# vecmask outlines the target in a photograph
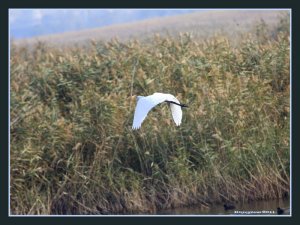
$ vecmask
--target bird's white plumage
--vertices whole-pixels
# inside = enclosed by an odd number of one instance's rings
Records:
[[[154,93],[153,95],[145,96],[147,97],[139,96],[138,95],[137,105],[135,110],[133,123],[132,128],[133,129],[138,129],[140,128],[142,123],[151,109],[157,105],[165,101],[172,101],[177,103],[180,104],[180,103],[174,96],[170,94],[160,93]],[[182,114],[181,106],[170,103],[170,107],[173,119],[176,125],[178,126],[181,124]]]
[[[170,103],[170,107],[173,119],[176,125],[179,126],[181,123],[182,117],[182,113],[181,106],[180,106]],[[173,101],[179,104],[181,103],[173,96],[174,97]]]

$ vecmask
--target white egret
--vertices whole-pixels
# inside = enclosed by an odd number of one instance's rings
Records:
[[[182,112],[181,107],[188,107],[188,106],[184,104],[180,104],[180,103],[177,98],[170,94],[160,93],[154,93],[153,95],[145,96],[137,96],[137,105],[135,110],[133,122],[132,129],[138,129],[140,128],[142,123],[151,109],[157,105],[163,102],[167,102],[169,103],[173,119],[176,125],[178,126],[181,124],[182,116]]]

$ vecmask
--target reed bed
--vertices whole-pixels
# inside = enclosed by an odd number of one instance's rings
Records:
[[[244,34],[238,43],[233,43],[225,36],[220,34],[204,40],[195,39],[188,33],[166,37],[155,36],[146,43],[134,40],[123,43],[116,39],[106,42],[91,42],[88,47],[76,47],[60,48],[50,47],[45,43],[38,43],[32,49],[12,45],[10,64],[10,116],[10,202],[12,214],[147,214],[174,207],[196,205],[207,207],[215,203],[280,198],[289,195],[290,181],[290,49],[288,25],[282,20],[275,30],[270,31],[266,24],[261,23],[256,26],[256,32]],[[176,95],[180,101],[190,105],[184,110],[182,125],[177,128],[173,122],[167,105],[161,105],[149,113],[140,130],[134,132],[131,128],[136,103],[132,95],[148,95],[155,92],[164,92]]]

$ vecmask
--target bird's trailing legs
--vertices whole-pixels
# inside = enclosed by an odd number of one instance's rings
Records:
[[[168,101],[164,101],[170,103],[181,106],[182,107],[188,107],[188,106],[184,104],[179,104],[175,102],[171,101],[166,100]]]

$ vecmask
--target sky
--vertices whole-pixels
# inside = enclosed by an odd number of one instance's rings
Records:
[[[143,20],[150,18],[161,17],[194,12],[202,9],[10,9],[9,12],[10,37],[17,39],[32,37],[43,35],[59,33],[70,31],[75,31],[84,29],[100,27]]]

